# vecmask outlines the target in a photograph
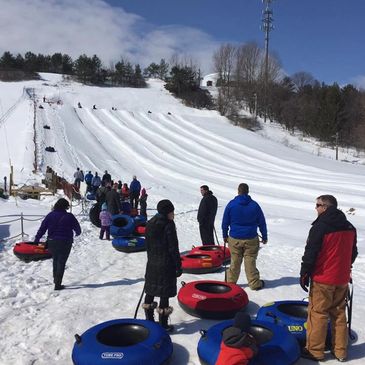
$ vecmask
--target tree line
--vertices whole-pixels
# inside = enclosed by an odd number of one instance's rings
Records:
[[[39,78],[37,72],[46,72],[64,74],[72,76],[79,82],[92,85],[113,86],[146,87],[145,79],[151,77],[160,79],[166,82],[166,88],[177,97],[182,99],[185,104],[190,106],[199,108],[206,107],[213,108],[213,103],[209,93],[207,91],[200,88],[200,72],[195,64],[190,60],[181,61],[177,55],[172,56],[171,65],[162,58],[159,63],[153,62],[142,71],[139,64],[133,65],[127,60],[122,58],[121,60],[113,64],[108,68],[103,65],[101,60],[96,54],[91,57],[84,54],[73,60],[68,54],[56,53],[52,55],[35,54],[31,52],[26,52],[23,57],[21,54],[15,55],[6,50],[0,59],[0,79],[7,81],[28,79],[33,78]]]
[[[217,107],[220,112],[240,124],[240,111],[245,108],[254,115],[261,116],[267,115],[270,121],[275,121],[279,123],[290,132],[300,131],[304,136],[314,137],[331,145],[350,146],[360,149],[365,149],[365,93],[350,85],[341,87],[337,84],[327,85],[314,79],[310,73],[302,71],[289,76],[282,75],[280,62],[275,55],[270,54],[268,59],[267,84],[265,80],[265,58],[264,51],[255,42],[242,45],[223,44],[213,55],[214,70],[218,75],[217,84],[218,88]],[[248,125],[254,125],[252,119]]]
[[[79,56],[75,61],[68,54],[56,53],[52,55],[35,54],[31,52],[25,52],[24,57],[20,54],[15,56],[7,50],[0,59],[0,68],[2,75],[10,75],[9,72],[14,71],[13,75],[29,79],[29,75],[33,75],[35,79],[38,72],[47,72],[64,74],[74,76],[76,80],[85,84],[98,85],[120,86],[139,87],[145,87],[146,83],[142,73],[141,67],[137,64],[133,66],[129,61],[122,59],[109,67],[105,67],[102,63],[101,59],[96,55],[90,57],[84,54]],[[23,73],[15,73],[20,70]]]

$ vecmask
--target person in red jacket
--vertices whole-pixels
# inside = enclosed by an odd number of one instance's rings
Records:
[[[346,299],[348,292],[348,284],[350,280],[351,268],[357,256],[356,235],[356,229],[346,218],[345,214],[337,208],[337,199],[331,195],[322,195],[317,198],[316,205],[318,217],[313,223],[309,233],[301,266],[300,277],[300,286],[307,292],[310,283],[306,344],[301,356],[316,361],[324,360],[324,354],[328,322],[331,321],[332,343],[332,352],[335,358],[341,362],[346,361],[347,355],[348,333],[346,315]]]
[[[249,315],[239,311],[235,316],[233,326],[226,328],[223,332],[221,345],[219,354],[215,365],[247,365],[252,358],[257,354],[258,350],[256,339],[251,334],[247,332],[251,325],[251,319]]]

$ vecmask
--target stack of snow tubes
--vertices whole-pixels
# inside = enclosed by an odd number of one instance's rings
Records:
[[[307,301],[284,300],[282,301],[277,301],[266,304],[259,309],[256,318],[257,320],[269,322],[281,326],[286,327],[297,340],[300,346],[304,348],[306,341],[306,333],[307,323],[308,305]],[[326,342],[327,347],[330,347],[331,341],[331,337],[330,324],[328,327]]]
[[[247,294],[241,287],[233,283],[228,283],[220,281],[205,280],[201,280],[188,283],[182,282],[182,287],[178,293],[178,300],[179,304],[184,311],[191,315],[202,318],[217,319],[225,319],[232,318],[239,311],[246,307],[249,301]]]
[[[72,353],[72,360],[74,365],[103,365],[113,363],[133,365],[151,364],[156,365],[161,365],[166,363],[172,355],[173,347],[171,339],[165,330],[157,323],[150,321],[135,319],[118,319],[105,322],[97,325],[89,329],[81,336],[75,335],[76,342],[75,342]]]
[[[230,261],[230,253],[228,248],[222,248],[222,246],[211,245],[202,246],[194,247],[189,253],[181,255],[182,265],[182,269],[184,273],[201,274],[210,273],[218,271],[222,268],[222,265]]]
[[[119,251],[128,253],[141,251],[145,250],[145,239],[142,235],[142,231],[144,232],[142,228],[137,228],[143,226],[142,225],[143,218],[140,216],[132,217],[129,215],[121,214],[112,216],[112,224],[110,228],[110,234],[115,238],[112,240],[112,244],[115,249]]]
[[[47,259],[51,258],[52,254],[44,247],[45,242],[36,243],[34,242],[20,242],[16,243],[13,249],[13,253],[20,259],[25,262],[35,261]]]
[[[254,336],[259,346],[258,353],[249,363],[251,365],[290,365],[295,363],[300,357],[300,347],[294,336],[285,328],[266,321],[253,320],[249,332]],[[218,357],[223,331],[228,327],[233,325],[233,320],[228,320],[212,326],[208,331],[201,331],[202,336],[198,344],[198,353],[201,364],[206,365],[214,365]]]

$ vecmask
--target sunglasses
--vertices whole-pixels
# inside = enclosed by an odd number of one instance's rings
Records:
[[[317,203],[316,206],[316,208],[321,207],[327,206],[325,204],[321,204]]]

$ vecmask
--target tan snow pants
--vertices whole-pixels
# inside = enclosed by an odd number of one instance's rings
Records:
[[[348,333],[346,315],[346,298],[348,290],[348,285],[335,286],[312,282],[309,295],[309,300],[307,324],[306,348],[312,355],[318,358],[323,358],[324,354],[327,330],[328,323],[328,319],[331,319],[332,350],[337,357],[347,357]]]
[[[248,284],[251,289],[256,289],[261,286],[260,275],[259,271],[256,267],[256,262],[258,254],[259,248],[259,241],[258,237],[251,239],[237,239],[230,237],[228,239],[228,243],[231,255],[231,261],[230,266],[227,270],[227,282],[233,283],[237,283],[240,273],[241,269],[242,261],[244,261],[244,266],[247,280]]]

